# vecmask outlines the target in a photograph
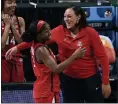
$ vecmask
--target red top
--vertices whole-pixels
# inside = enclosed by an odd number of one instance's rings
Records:
[[[5,54],[8,50],[16,45],[15,39],[11,30],[10,28],[8,39],[7,39],[5,48],[2,50],[2,56],[5,56]],[[2,22],[1,29],[2,27],[1,32],[1,34],[2,36],[5,28],[5,25],[3,21]],[[17,31],[20,31],[19,26],[19,25],[16,21],[15,27]],[[18,53],[14,56],[22,56],[20,55],[22,54]]]
[[[51,31],[51,35],[52,41],[55,41],[58,45],[58,49],[60,61],[64,61],[65,60],[72,55],[72,54],[77,48],[82,47],[86,47],[86,51],[85,56],[81,59],[76,60],[71,63],[66,69],[64,72],[67,75],[74,78],[86,78],[91,76],[95,74],[98,70],[98,64],[96,60],[96,59],[99,60],[100,63],[102,68],[102,83],[104,84],[108,84],[109,82],[109,63],[108,58],[102,43],[99,37],[99,35],[92,27],[88,27],[81,29],[80,33],[79,31],[76,37],[74,38],[71,37],[70,32],[61,25],[55,28]],[[17,47],[21,49],[23,48],[22,46],[26,44],[27,47],[28,45],[28,43],[26,43],[25,42],[19,47]]]
[[[81,29],[81,31],[77,33],[76,37],[74,38],[72,38],[70,32],[61,25],[52,30],[51,33],[52,40],[56,41],[57,45],[58,43],[58,47],[59,57],[61,61],[63,61],[70,57],[75,50],[80,47],[85,47],[86,49],[85,56],[81,59],[76,60],[71,63],[64,71],[65,74],[71,77],[76,78],[85,78],[89,77],[93,75],[97,72],[98,68],[98,64],[97,63],[96,58],[99,59],[102,69],[102,74],[103,72],[102,79],[102,83],[106,84],[109,83],[109,63],[108,58],[102,43],[97,32],[91,27],[88,27]]]
[[[36,76],[36,80],[34,84],[33,93],[33,97],[36,98],[44,97],[48,97],[51,91],[54,92],[59,92],[60,88],[59,85],[60,87],[60,83],[58,74],[53,73],[52,70],[50,70],[45,64],[44,65],[42,61],[37,61],[35,55],[35,50],[39,47],[44,45],[37,43],[33,43],[32,47],[31,48],[31,54],[32,64],[35,76]],[[53,58],[55,58],[54,54],[47,48],[49,50],[50,54]]]

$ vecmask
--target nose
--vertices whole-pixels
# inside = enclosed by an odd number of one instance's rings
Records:
[[[12,3],[12,7],[16,7],[16,3]]]
[[[64,20],[65,21],[69,20],[68,19],[65,15]]]

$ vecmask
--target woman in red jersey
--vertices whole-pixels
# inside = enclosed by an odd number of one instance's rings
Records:
[[[78,59],[76,58],[82,58],[84,54],[85,50],[85,48],[80,48],[75,51],[68,59],[58,65],[57,65],[55,57],[51,50],[45,45],[46,41],[48,41],[50,37],[50,27],[48,23],[44,21],[40,20],[41,21],[36,21],[32,23],[31,24],[27,31],[24,33],[22,37],[23,41],[29,42],[33,41],[32,43],[31,50],[31,54],[32,64],[35,76],[36,76],[36,81],[34,82],[33,93],[34,101],[37,103],[52,103],[52,102],[54,99],[56,103],[59,103],[60,101],[59,97],[60,85],[59,77],[57,73],[62,72],[67,65],[68,65],[73,61],[76,59],[77,61]]]
[[[7,51],[7,50],[11,48],[17,44],[21,42],[21,38],[20,38],[22,33],[25,31],[25,23],[23,18],[21,17],[19,17],[15,16],[14,11],[15,13],[16,5],[16,0],[3,0],[1,1],[2,5],[0,6],[2,6],[1,23],[1,28],[2,26],[1,33],[1,45],[2,55],[1,76],[2,74],[1,81],[4,82],[24,82],[24,78],[23,65],[23,61],[21,57],[21,54],[19,53],[18,52],[12,60],[6,60],[5,58],[5,54]]]
[[[102,43],[98,34],[95,29],[92,28],[87,25],[86,17],[83,10],[79,7],[75,6],[71,6],[65,10],[64,17],[64,24],[60,25],[55,28],[51,30],[51,40],[56,42],[58,46],[58,51],[59,55],[58,55],[61,62],[62,62],[71,56],[76,49],[80,47],[86,47],[87,51],[82,59],[73,61],[63,72],[61,76],[61,79],[62,91],[64,103],[77,103],[81,102],[92,103],[102,103],[104,102],[104,98],[108,98],[111,92],[111,89],[109,79],[109,63],[108,58]],[[5,56],[11,57],[18,50],[20,50],[31,46],[31,43],[25,43],[27,42],[23,43],[22,43],[16,47],[15,47],[8,51],[7,55]],[[99,64],[101,65],[102,71],[102,75],[100,75],[99,69],[98,65],[97,60],[99,60]]]

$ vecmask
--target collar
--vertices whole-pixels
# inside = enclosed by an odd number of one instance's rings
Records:
[[[71,33],[67,28],[63,29],[65,30],[65,35],[64,33],[65,37],[73,38],[73,40],[75,40],[84,36],[85,36],[84,30],[85,31],[83,27],[78,33],[77,33],[75,38],[74,39],[71,35]]]

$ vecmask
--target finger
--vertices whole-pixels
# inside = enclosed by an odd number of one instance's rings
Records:
[[[6,60],[7,59],[9,54],[10,50],[8,50],[5,55]]]
[[[110,96],[111,92],[112,91],[106,91],[105,96],[107,98]]]
[[[86,50],[86,48],[81,48],[80,50],[83,52],[87,51]]]
[[[7,58],[8,56],[8,60],[10,60],[12,56],[11,54],[12,52],[12,50],[11,50],[8,55]]]
[[[11,55],[10,54],[9,59],[12,59],[14,57]]]
[[[104,98],[108,98],[109,95],[107,91],[102,90],[102,95],[103,93]]]
[[[6,52],[5,56],[8,57],[10,54],[12,50],[10,49]]]
[[[103,89],[102,90],[102,94],[104,97],[105,99],[105,93]]]
[[[104,97],[107,98],[109,97],[109,95],[106,91],[106,94],[104,91]]]
[[[12,56],[13,51],[11,50],[9,54],[9,59],[12,59],[13,55]]]

